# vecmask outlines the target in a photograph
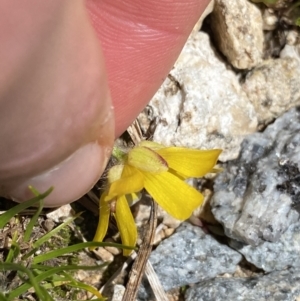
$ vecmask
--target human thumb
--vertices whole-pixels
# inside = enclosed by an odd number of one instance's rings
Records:
[[[46,206],[56,206],[76,200],[89,190],[99,178],[105,167],[114,138],[114,118],[101,48],[91,25],[82,1],[56,0],[46,1],[29,0],[23,3],[17,0],[7,1],[0,0],[0,7],[0,39],[1,43],[0,56],[0,173],[0,195],[10,198],[20,202],[34,196],[28,188],[29,184],[42,193],[52,185],[55,189],[45,200]]]

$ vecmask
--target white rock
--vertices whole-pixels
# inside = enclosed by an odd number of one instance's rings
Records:
[[[263,11],[263,30],[271,31],[275,29],[278,23],[278,18],[274,11],[274,10],[267,8]]]
[[[280,53],[280,58],[292,58],[298,61],[300,65],[300,44],[292,45],[286,44],[285,46]]]
[[[289,45],[293,46],[297,46],[299,49],[300,35],[299,30],[297,29],[293,29],[287,32],[286,33],[286,43]]]
[[[207,149],[216,148],[222,148],[221,160],[226,161],[237,157],[241,141],[246,135],[255,131],[257,126],[257,121],[254,109],[240,86],[238,77],[218,56],[212,46],[207,33],[199,32],[193,34],[187,42],[174,68],[150,103],[153,110],[154,116],[159,116],[159,121],[154,134],[154,141],[169,145],[173,145]]]
[[[102,247],[98,247],[100,248],[97,248],[93,250],[92,251],[92,252],[96,257],[104,262],[112,262],[114,260],[114,256],[108,251],[104,248]]]
[[[105,248],[104,246],[105,250],[106,250],[111,253],[111,254],[115,256],[120,254],[122,253],[122,249],[119,248],[106,246]],[[116,243],[114,239],[110,238],[108,238],[104,240],[106,241],[104,242],[112,243]]]
[[[254,105],[260,123],[266,124],[290,109],[295,106],[300,104],[300,61],[294,58],[286,56],[285,58],[265,61],[250,72],[247,76],[243,87],[253,105]]]
[[[50,219],[51,219],[57,223],[64,221],[66,218],[74,216],[74,211],[70,205],[71,204],[67,204],[60,207],[53,211],[52,211],[45,216]]]
[[[263,49],[263,43],[264,39],[263,34],[263,21],[261,12],[256,5],[246,0],[216,0],[214,10],[211,16],[211,26],[213,31],[214,37],[218,43],[218,47],[233,66],[239,69],[249,69],[255,66],[262,61]]]
[[[300,65],[300,34],[298,30],[292,30],[287,33],[286,42],[286,44],[280,53],[280,58],[284,59],[285,58],[292,58],[298,61]]]

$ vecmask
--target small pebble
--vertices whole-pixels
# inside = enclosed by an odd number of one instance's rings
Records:
[[[52,219],[48,218],[44,221],[43,221],[42,225],[44,229],[48,232],[49,232],[54,228],[55,224],[55,223]]]
[[[183,222],[181,221],[176,219],[171,216],[165,212],[163,214],[163,222],[161,222],[169,228],[171,228],[175,229]]]
[[[58,208],[58,209],[51,212],[46,215],[47,218],[49,218],[58,223],[65,219],[65,218],[70,217],[74,215],[74,211],[70,205],[71,204],[67,204],[67,205],[62,206]]]
[[[293,30],[289,31],[286,37],[286,40],[287,44],[292,46],[296,45],[299,41],[299,31],[297,30]]]
[[[111,301],[121,301],[123,300],[123,296],[125,292],[125,287],[122,285],[116,284],[114,287],[113,295]]]
[[[175,231],[175,229],[171,228],[167,228],[169,229],[165,229],[164,232],[163,230],[165,237],[166,238],[172,235]]]
[[[93,252],[96,256],[98,258],[105,262],[112,262],[114,260],[114,256],[104,248],[102,247],[99,248],[94,250],[93,251]]]
[[[11,248],[12,240],[9,236],[7,236],[5,237],[4,248],[9,249]]]
[[[163,230],[159,231],[158,233],[156,233],[153,243],[153,245],[157,246],[165,237],[165,234]]]
[[[104,247],[107,251],[114,255],[119,255],[122,251],[122,249],[114,247]],[[105,240],[105,242],[112,243],[116,243],[113,239],[109,238]]]
[[[275,29],[278,23],[278,17],[275,15],[274,10],[270,9],[266,9],[263,14],[263,29],[266,30],[270,31]]]

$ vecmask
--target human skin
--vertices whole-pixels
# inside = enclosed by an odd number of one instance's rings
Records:
[[[76,200],[89,190],[100,177],[108,159],[114,138],[120,135],[132,122],[154,94],[172,67],[193,27],[209,1],[189,0],[142,1],[100,0],[75,1],[63,0],[9,0],[0,0],[0,69],[0,195],[8,197],[20,202],[33,196],[27,185],[31,185],[42,192],[53,186],[54,190],[45,200],[47,206],[56,206]]]

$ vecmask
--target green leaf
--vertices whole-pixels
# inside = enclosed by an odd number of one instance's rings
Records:
[[[89,269],[94,270],[102,268],[102,266],[75,266],[77,265],[62,266],[53,268],[44,266],[42,266],[32,265],[32,268],[37,268],[46,269],[46,271],[40,274],[33,279],[38,283],[39,283],[50,278],[50,280],[53,275],[57,275],[61,272],[68,270],[76,270],[83,269],[87,270]],[[12,300],[17,297],[26,292],[31,286],[30,284],[26,283],[24,283],[9,294],[9,300]]]
[[[5,294],[4,296],[0,291],[0,301],[8,301],[6,297],[5,298]]]
[[[44,242],[48,241],[48,240],[62,229],[68,225],[83,213],[83,211],[78,213],[74,216],[69,218],[60,225],[55,228],[48,233],[44,235],[39,239],[35,242],[33,243],[33,247],[37,248],[43,244]]]
[[[43,300],[46,301],[55,301],[50,295],[46,289],[42,286],[41,285],[41,289],[43,296]]]
[[[72,222],[73,221],[83,213],[84,212],[79,212],[73,217],[69,218],[64,222],[60,225],[44,235],[35,242],[33,244],[33,249],[22,257],[22,260],[24,260],[28,258],[37,251],[38,247],[39,247],[62,229]]]
[[[95,289],[95,288],[84,283],[79,281],[77,281],[70,275],[64,272],[63,273],[67,279],[68,278],[71,281],[66,285],[77,288],[82,289],[91,293],[95,296],[99,297],[97,298],[102,298],[102,296],[99,291]]]
[[[13,263],[14,259],[16,259],[18,255],[20,252],[20,248],[17,242],[18,236],[18,231],[14,232],[12,240],[11,247],[7,256],[5,260],[6,263]]]
[[[32,217],[29,223],[26,228],[24,236],[24,242],[28,242],[30,238],[31,234],[33,230],[34,225],[35,225],[40,214],[43,208],[43,200],[44,199],[40,200],[38,209]],[[39,195],[40,197],[40,194]]]
[[[21,212],[25,209],[31,206],[32,206],[41,200],[45,198],[52,192],[53,188],[51,187],[44,193],[40,194],[40,195],[29,200],[19,204],[10,209],[4,213],[0,216],[0,229],[4,227],[9,221],[10,219]]]
[[[70,246],[57,250],[52,251],[45,254],[37,255],[39,256],[34,257],[33,262],[33,264],[41,263],[41,262],[62,256],[66,254],[72,253],[85,248],[94,247],[103,247],[108,246],[126,249],[135,249],[134,247],[130,246],[126,246],[118,244],[113,243],[95,242],[83,242],[85,243],[81,243]]]
[[[50,299],[46,296],[44,295],[43,291],[36,280],[33,274],[30,270],[19,264],[11,263],[0,263],[0,269],[3,270],[12,270],[22,272],[26,274],[28,276],[30,284],[28,284],[28,288],[32,287],[33,286],[37,295],[41,301],[50,301]],[[12,300],[14,299],[9,296],[8,297],[8,301]]]
[[[104,263],[100,265],[91,266],[79,265],[68,265],[59,267],[55,267],[55,269],[59,268],[63,271],[68,270],[97,270],[105,267],[109,264],[108,263]],[[53,267],[45,265],[33,264],[32,263],[31,267],[33,270],[48,271],[54,269]]]

